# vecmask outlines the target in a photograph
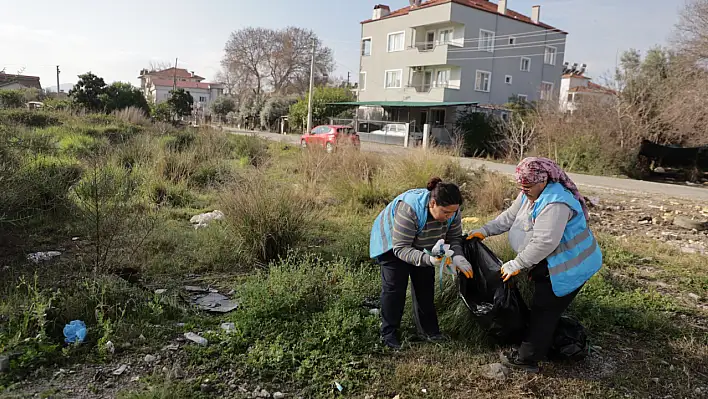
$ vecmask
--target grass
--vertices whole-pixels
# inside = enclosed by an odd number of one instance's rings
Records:
[[[468,171],[442,153],[413,151],[406,158],[346,150],[332,155],[209,130],[192,130],[154,125],[129,111],[113,115],[43,114],[48,123],[32,121],[33,116],[13,116],[11,125],[0,118],[0,179],[7,183],[0,195],[0,261],[4,267],[0,290],[0,352],[12,354],[11,372],[0,375],[0,393],[61,395],[62,386],[24,390],[14,384],[31,375],[34,381],[51,381],[51,370],[60,367],[104,367],[155,352],[188,330],[200,333],[210,340],[207,347],[186,346],[178,353],[189,378],[182,380],[167,379],[158,366],[137,383],[125,383],[118,398],[240,397],[222,376],[226,371],[236,382],[288,393],[288,397],[395,397],[465,398],[472,397],[696,397],[696,388],[708,387],[706,314],[689,295],[708,296],[705,256],[688,256],[648,239],[630,237],[629,242],[599,234],[606,266],[588,283],[569,310],[587,327],[595,350],[584,363],[546,365],[540,376],[515,375],[505,383],[481,378],[485,363],[496,361],[497,347],[485,337],[458,299],[451,279],[436,298],[441,327],[455,339],[439,346],[416,342],[409,302],[403,321],[406,349],[398,354],[382,349],[378,341],[379,318],[369,312],[379,299],[379,270],[368,257],[369,227],[381,208],[399,192],[423,185],[433,174],[460,184],[466,203],[462,214],[478,218],[464,225],[465,230],[473,229],[503,209],[516,193],[507,178],[483,170]],[[180,295],[181,285],[208,284],[222,292],[234,291],[242,306],[237,311],[218,317],[196,312]],[[86,342],[75,347],[63,344],[62,326],[73,319],[84,320],[90,329]],[[192,215],[222,209],[226,219],[197,230],[189,226]],[[61,257],[40,265],[27,263],[26,254],[40,250],[61,250]],[[505,261],[515,256],[502,236],[486,242]],[[141,349],[129,348],[113,354],[104,349],[109,340],[117,346],[137,341],[141,333],[146,339]],[[235,332],[225,333],[218,327],[223,322],[234,322]],[[531,285],[522,280],[522,291],[529,300]],[[199,385],[207,377],[213,382],[206,392]]]

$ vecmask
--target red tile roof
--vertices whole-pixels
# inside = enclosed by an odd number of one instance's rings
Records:
[[[206,83],[200,82],[182,81],[178,80],[176,83],[177,88],[190,89],[203,89],[208,90],[212,86],[217,85],[214,83]],[[171,87],[173,86],[173,79],[152,79],[152,83],[156,86]]]
[[[177,78],[193,78],[203,80],[204,78],[200,76],[196,75],[192,76],[191,72],[187,71],[186,69],[180,68],[176,68],[176,74],[174,67],[159,71],[150,71],[147,75],[157,76],[171,79],[176,75]]]
[[[579,92],[584,92],[589,93],[589,92],[615,95],[617,92],[611,89],[592,82],[588,82],[588,86],[577,86],[569,89],[568,91],[572,93]]]
[[[449,3],[455,3],[495,14],[504,16],[511,19],[545,28],[545,29],[554,30],[560,33],[566,34],[568,33],[541,22],[537,24],[531,21],[531,18],[527,16],[507,8],[506,14],[500,14],[498,11],[498,4],[485,0],[428,0],[417,6],[409,6],[393,11],[388,15],[380,19],[385,19],[408,14],[409,12],[433,6]],[[368,19],[370,20],[363,21],[362,24],[376,21],[378,20]]]

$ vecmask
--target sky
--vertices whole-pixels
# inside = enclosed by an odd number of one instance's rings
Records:
[[[0,26],[0,71],[40,76],[43,88],[56,86],[56,64],[61,68],[60,81],[62,85],[75,83],[79,74],[90,71],[104,78],[106,82],[126,81],[139,86],[138,73],[152,61],[173,63],[178,57],[178,65],[212,81],[219,70],[225,44],[231,32],[248,26],[274,28],[297,26],[311,29],[335,52],[336,75],[345,77],[349,71],[354,82],[358,78],[360,22],[371,17],[374,4],[387,3],[392,10],[409,5],[407,0],[304,0],[299,2],[288,0],[204,0],[199,2],[180,0],[125,0],[121,1],[97,0],[0,0],[2,15]],[[541,21],[568,32],[565,61],[588,64],[588,75],[597,80],[614,70],[618,53],[630,48],[645,51],[658,44],[665,44],[677,22],[682,0],[508,0],[508,8],[530,16],[532,4],[541,4]]]

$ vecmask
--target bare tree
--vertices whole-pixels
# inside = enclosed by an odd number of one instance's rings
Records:
[[[281,30],[274,30],[262,28],[246,28],[232,33],[225,47],[225,56],[221,64],[227,72],[240,81],[242,87],[233,86],[234,90],[242,89],[247,85],[255,96],[260,96],[267,90],[282,94],[301,94],[308,89],[313,43],[315,43],[315,84],[325,84],[334,67],[332,50],[322,44],[313,31],[295,27],[289,27]]]
[[[511,157],[516,160],[521,160],[531,149],[537,135],[537,125],[535,117],[527,118],[523,118],[512,114],[509,119],[502,123],[502,136],[500,145],[505,151],[508,157]]]
[[[160,71],[171,68],[174,66],[169,62],[165,61],[157,61],[153,60],[148,63],[148,71],[151,72]]]

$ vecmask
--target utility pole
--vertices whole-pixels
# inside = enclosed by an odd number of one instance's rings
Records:
[[[347,88],[351,87],[350,86],[350,78],[351,72],[347,72]]]
[[[56,68],[56,72],[57,90],[57,98],[59,98],[60,88],[60,77],[59,79],[60,72],[59,65],[57,65]]]
[[[173,76],[173,91],[176,91],[176,87],[177,77],[176,78],[177,68],[178,58],[175,59],[175,64]]]
[[[310,133],[312,129],[312,104],[314,85],[314,65],[316,46],[316,38],[313,38],[311,66],[309,88],[308,110],[307,119],[307,128],[306,133]]]

